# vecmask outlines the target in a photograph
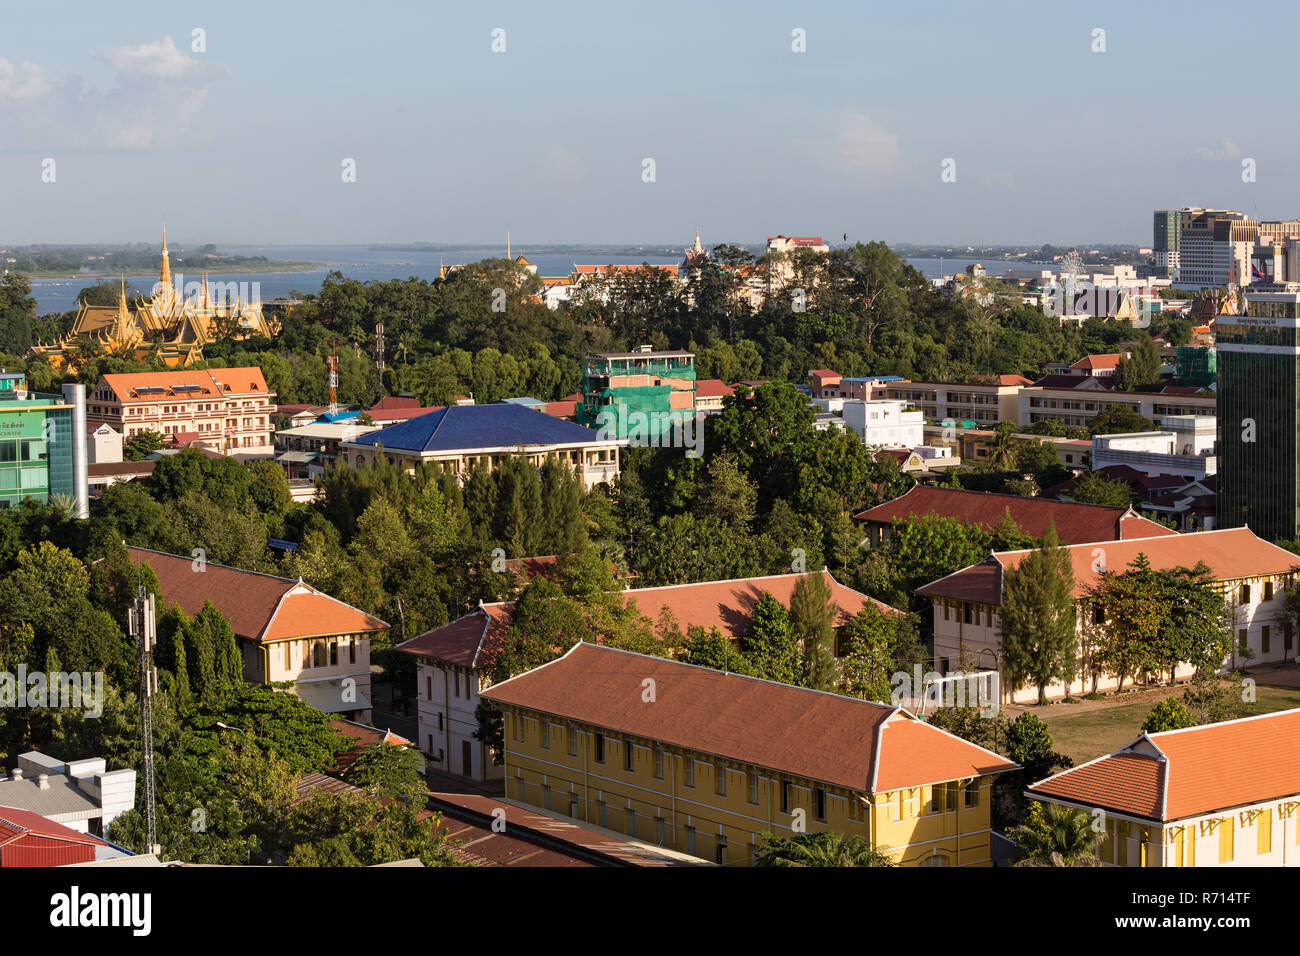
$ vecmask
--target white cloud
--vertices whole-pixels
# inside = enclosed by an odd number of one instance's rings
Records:
[[[45,95],[51,91],[51,85],[42,67],[30,62],[24,62],[17,68],[8,60],[0,58],[0,102],[7,100],[17,101],[31,99]]]
[[[58,149],[142,149],[174,145],[189,136],[213,83],[227,70],[182,52],[168,36],[156,42],[106,49],[100,56],[114,69],[113,81],[107,89],[89,89],[77,75],[50,80],[41,64],[25,63],[16,69],[8,60],[0,60],[0,126],[6,129],[6,146],[12,149],[31,149],[54,155]]]
[[[1218,147],[1199,147],[1194,151],[1200,158],[1206,161],[1224,161],[1241,157],[1242,153],[1239,147],[1226,136]]]
[[[812,143],[822,164],[836,173],[889,175],[899,170],[904,162],[897,134],[887,131],[863,113],[845,113],[837,121],[830,137]]]

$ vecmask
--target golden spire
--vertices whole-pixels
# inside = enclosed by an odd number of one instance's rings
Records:
[[[171,276],[169,264],[169,257],[166,240],[165,224],[163,230],[160,279],[160,283],[171,286]]]
[[[201,286],[203,308],[206,312],[209,306],[209,297],[206,270],[202,274],[202,288]]]

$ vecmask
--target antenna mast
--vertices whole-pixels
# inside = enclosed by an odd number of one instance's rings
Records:
[[[329,383],[330,413],[331,417],[337,415],[337,399],[336,395],[337,383],[337,359],[335,343],[331,343],[331,353],[329,359]]]
[[[161,850],[157,838],[156,793],[152,720],[153,700],[157,692],[157,673],[152,661],[152,655],[156,642],[155,596],[141,584],[136,590],[136,598],[129,612],[129,629],[131,636],[137,639],[140,667],[140,699],[143,764],[143,797],[146,825],[146,844],[150,853],[158,854]]]

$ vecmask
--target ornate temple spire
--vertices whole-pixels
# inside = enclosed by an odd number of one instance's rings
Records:
[[[165,224],[163,227],[163,234],[161,258],[160,283],[170,286],[172,281],[169,263],[169,255],[166,240]]]
[[[201,295],[202,293],[202,306],[205,311],[207,311],[209,307],[209,296],[206,271],[202,273]]]

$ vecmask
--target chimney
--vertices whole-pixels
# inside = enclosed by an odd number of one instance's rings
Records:
[[[49,790],[49,779],[47,774],[39,774],[37,778],[37,785],[39,790]]]
[[[20,767],[16,767],[11,773],[10,779],[16,781],[23,779],[23,772]]]

